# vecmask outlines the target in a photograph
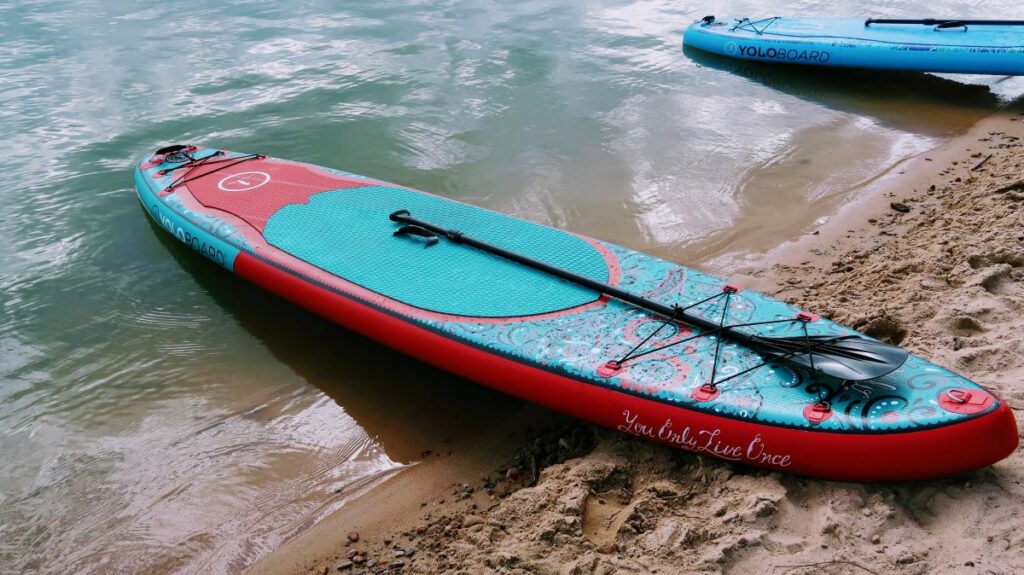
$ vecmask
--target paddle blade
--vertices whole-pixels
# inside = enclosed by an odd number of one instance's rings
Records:
[[[852,381],[860,381],[882,377],[899,368],[907,360],[909,353],[905,349],[861,336],[852,335],[848,336],[770,337],[755,337],[750,340],[751,348],[767,357],[784,359],[836,378]]]

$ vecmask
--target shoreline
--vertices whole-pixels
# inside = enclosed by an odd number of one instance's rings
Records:
[[[692,572],[769,571],[791,573],[852,572],[1010,572],[1024,569],[1024,558],[1019,557],[1024,519],[1014,509],[1024,495],[1024,459],[1019,451],[995,466],[952,478],[889,484],[837,483],[754,470],[677,451],[530,406],[501,422],[483,439],[462,440],[450,457],[429,457],[329,516],[248,569],[249,573],[375,573],[389,568],[392,573],[562,573],[675,573],[682,565]],[[906,161],[886,183],[847,203],[802,238],[735,262],[738,279],[750,287],[828,316],[879,339],[891,341],[991,388],[1020,413],[1024,400],[1024,339],[1017,335],[1024,325],[1024,196],[1024,170],[1024,99],[1017,100],[936,148]],[[529,425],[545,426],[551,430],[528,437]],[[370,562],[352,564],[351,550]],[[351,530],[360,534],[358,543],[346,539]]]
[[[1007,144],[1015,141],[997,141],[1009,133],[1009,138],[1020,138],[1020,123],[1024,121],[1024,98],[1020,98],[980,121],[965,132],[886,171],[893,175],[884,185],[867,189],[868,193],[843,204],[836,213],[819,221],[810,232],[793,241],[786,242],[762,254],[735,261],[738,275],[747,278],[752,288],[779,297],[781,282],[773,276],[778,270],[807,272],[839,257],[841,252],[855,251],[850,242],[860,243],[857,250],[874,249],[903,234],[919,213],[895,211],[890,204],[898,202],[912,207],[934,199],[939,187],[970,183],[990,168],[989,163],[999,149],[989,150],[992,145]],[[979,174],[972,169],[980,164]],[[934,184],[937,190],[928,190]],[[794,291],[789,288],[780,291]]]

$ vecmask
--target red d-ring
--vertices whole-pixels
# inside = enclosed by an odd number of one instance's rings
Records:
[[[700,402],[712,401],[720,395],[720,391],[717,386],[709,383],[706,383],[696,388],[691,392],[691,396],[695,401]]]
[[[820,317],[819,315],[804,311],[801,311],[795,315],[795,319],[802,321],[806,323],[810,323],[818,320]]]
[[[743,287],[737,284],[726,284],[721,287],[723,292],[733,294],[738,293],[743,291],[744,289]]]
[[[938,394],[938,404],[945,410],[954,413],[965,415],[977,414],[986,410],[995,402],[995,397],[983,390],[975,389],[947,388]]]
[[[817,401],[805,407],[803,411],[804,418],[815,425],[822,423],[831,417],[833,412],[831,406],[828,402],[821,401]]]
[[[597,374],[602,377],[606,378],[610,378],[621,372],[623,367],[622,364],[616,361],[610,361],[600,366],[597,370]]]

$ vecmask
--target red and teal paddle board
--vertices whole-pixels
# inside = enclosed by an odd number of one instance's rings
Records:
[[[883,345],[854,331],[723,280],[633,250],[355,174],[263,156],[190,146],[171,146],[143,160],[134,172],[137,191],[145,210],[166,231],[227,270],[361,334],[455,374],[493,388],[632,435],[733,462],[811,476],[851,480],[892,480],[947,475],[993,464],[1014,451],[1018,443],[1016,423],[1007,403],[973,382],[906,352],[893,365],[869,375],[848,367],[860,361],[841,347]],[[792,351],[775,351],[784,340]]]

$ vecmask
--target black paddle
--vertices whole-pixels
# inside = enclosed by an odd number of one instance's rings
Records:
[[[940,28],[947,28],[966,27],[967,25],[982,26],[1024,26],[1024,20],[973,20],[951,19],[874,19],[870,18],[865,21],[865,26],[869,26],[873,24],[903,24],[933,26],[937,26]]]
[[[674,320],[684,322],[712,334],[719,333],[770,359],[785,360],[843,380],[860,381],[881,377],[900,367],[910,354],[904,349],[875,340],[855,335],[841,336],[803,335],[791,337],[774,337],[747,333],[729,326],[721,325],[687,312],[682,307],[665,305],[566,270],[496,246],[466,235],[456,230],[450,230],[412,217],[408,210],[399,210],[389,215],[390,220],[405,225],[393,234],[397,236],[411,235],[441,237],[526,266]],[[806,318],[792,321],[810,321]]]

